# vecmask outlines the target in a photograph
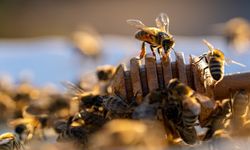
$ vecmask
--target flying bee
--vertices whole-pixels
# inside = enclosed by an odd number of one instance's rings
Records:
[[[195,92],[188,86],[182,83],[177,79],[171,79],[167,87],[167,92],[168,98],[164,105],[164,113],[167,117],[169,119],[174,123],[177,130],[183,141],[189,144],[193,144],[195,143],[197,139],[197,135],[196,131],[194,127],[195,126],[199,116],[201,109],[201,107],[197,100],[195,96]]]
[[[209,52],[204,54],[201,57],[200,55],[200,60],[195,63],[197,63],[203,59],[204,58],[205,58],[205,62],[209,65],[203,69],[209,69],[210,73],[212,77],[215,81],[215,85],[223,79],[224,75],[224,65],[225,63],[228,64],[232,63],[240,66],[244,67],[246,66],[240,63],[225,57],[223,52],[220,50],[216,48],[214,48],[214,46],[207,41],[205,40],[202,41],[208,46],[209,50]]]
[[[22,145],[21,141],[17,140],[19,139],[12,133],[8,132],[7,133],[1,134],[0,137],[0,149],[3,150],[19,150],[23,149],[23,145]]]
[[[132,19],[127,20],[127,23],[139,29],[139,31],[135,34],[135,38],[141,41],[143,41],[141,49],[140,58],[141,60],[145,55],[146,51],[145,44],[146,43],[150,44],[150,47],[153,54],[155,56],[154,48],[155,49],[157,49],[159,54],[163,56],[162,57],[164,60],[169,55],[170,51],[170,49],[173,49],[175,42],[173,37],[169,32],[169,18],[165,13],[161,13],[156,19],[156,26],[158,27],[149,27],[143,24],[140,20]],[[162,51],[163,49],[164,53],[162,55]]]

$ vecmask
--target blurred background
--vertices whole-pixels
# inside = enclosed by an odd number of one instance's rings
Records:
[[[163,12],[167,13],[170,19],[170,32],[175,36],[176,42],[175,50],[179,51],[183,51],[187,57],[191,54],[199,55],[208,50],[205,45],[200,41],[204,38],[211,42],[214,46],[224,51],[226,56],[249,66],[245,68],[233,65],[226,68],[226,73],[250,70],[250,62],[247,61],[250,55],[249,50],[249,25],[250,15],[249,11],[250,1],[246,0],[240,0],[202,1],[198,0],[180,1],[160,0],[156,1],[146,0],[130,0],[126,1],[116,0],[107,0],[107,1],[95,0],[0,0],[0,76],[3,78],[8,77],[14,82],[29,78],[36,85],[41,86],[52,83],[61,88],[61,81],[73,81],[79,79],[83,74],[87,74],[93,72],[95,67],[106,64],[118,65],[121,62],[128,61],[131,56],[138,56],[141,42],[134,38],[135,29],[127,24],[126,20],[132,18],[139,19],[149,26],[155,26],[155,19],[159,13]],[[230,20],[237,17],[242,17],[235,20]]]

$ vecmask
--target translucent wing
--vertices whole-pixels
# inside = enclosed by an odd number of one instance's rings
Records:
[[[160,30],[165,32],[168,33],[169,33],[169,17],[166,15],[168,14],[162,13],[154,20],[156,21],[156,25]]]
[[[238,65],[242,67],[246,67],[247,66],[243,64],[233,60],[229,58],[225,58],[225,63],[226,65],[230,64],[234,64]]]
[[[207,45],[209,49],[209,51],[213,52],[214,48],[214,46],[206,40],[204,39],[203,38],[203,43]]]
[[[142,29],[146,27],[140,20],[134,19],[128,19],[126,22],[132,26],[133,26],[139,29]]]
[[[85,92],[84,91],[84,90],[73,83],[72,83],[68,81],[64,81],[62,82],[61,82],[63,86],[65,86],[70,94],[74,95],[78,95]]]

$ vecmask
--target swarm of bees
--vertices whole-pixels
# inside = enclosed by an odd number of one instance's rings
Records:
[[[46,130],[52,127],[57,135],[56,141],[59,143],[69,143],[76,149],[88,149],[92,150],[103,149],[142,149],[162,149],[169,145],[197,145],[202,142],[210,142],[216,139],[222,138],[228,141],[231,137],[242,136],[249,136],[250,123],[249,119],[250,115],[249,110],[249,95],[247,91],[243,89],[232,90],[229,99],[218,100],[193,90],[190,86],[182,82],[177,78],[172,79],[163,86],[149,91],[143,95],[141,101],[137,100],[137,93],[128,99],[123,98],[118,90],[110,91],[110,84],[116,72],[115,66],[102,66],[97,68],[96,73],[97,82],[91,85],[81,81],[76,84],[68,82],[63,84],[67,86],[69,95],[65,96],[58,94],[45,94],[26,83],[21,84],[14,93],[8,92],[0,87],[0,108],[17,109],[12,112],[8,125],[13,128],[16,134],[11,133],[7,133],[0,135],[0,149],[13,150],[21,150],[27,144],[36,139],[42,141],[47,140]],[[164,62],[168,57],[171,49],[173,49],[175,42],[173,37],[169,32],[169,19],[166,14],[162,13],[156,18],[156,23],[157,27],[147,27],[141,21],[131,19],[126,21],[140,30],[134,36],[143,42],[139,58],[142,59],[146,55],[145,43],[148,43],[154,56],[156,55],[154,50],[156,49]],[[199,56],[199,60],[192,65],[198,64],[203,60],[207,66],[203,70],[209,72],[214,81],[213,87],[223,80],[224,74],[224,66],[227,62],[243,66],[245,65],[225,57],[222,51],[216,48],[205,39],[204,42],[208,48],[208,52]],[[206,130],[202,133],[199,129]]]

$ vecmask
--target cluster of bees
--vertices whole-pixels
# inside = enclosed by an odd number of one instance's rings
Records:
[[[216,138],[225,138],[229,140],[234,136],[248,136],[250,113],[248,112],[249,102],[249,95],[247,91],[243,89],[233,91],[229,99],[220,100],[216,100],[212,97],[208,97],[197,92],[187,85],[183,83],[176,78],[170,80],[168,84],[161,88],[150,91],[141,102],[137,100],[137,93],[130,99],[123,99],[118,90],[110,90],[110,84],[115,73],[115,68],[111,66],[106,66],[96,69],[97,84],[89,86],[83,83],[77,84],[65,83],[72,97],[52,94],[44,94],[27,84],[21,84],[14,93],[7,90],[1,87],[0,103],[2,114],[9,110],[14,112],[7,112],[9,116],[3,119],[13,118],[8,121],[10,126],[14,128],[16,134],[10,133],[5,133],[0,136],[0,149],[13,150],[19,150],[24,148],[23,145],[36,138],[42,140],[46,140],[44,129],[49,128],[53,128],[57,134],[57,142],[70,143],[78,149],[118,149],[122,146],[128,147],[129,146],[148,145],[153,141],[157,143],[157,139],[161,139],[163,147],[170,144],[177,145],[192,145]],[[166,14],[161,13],[156,19],[156,23],[157,27],[148,27],[138,20],[131,19],[127,22],[139,29],[135,37],[143,42],[140,55],[138,59],[144,58],[146,52],[145,43],[148,43],[154,56],[156,55],[154,51],[157,50],[163,61],[167,59],[174,46],[174,38],[169,32],[169,19]],[[243,66],[243,65],[228,58],[225,58],[223,52],[205,40],[204,43],[208,46],[209,51],[199,57],[199,61],[195,62],[194,65],[204,61],[208,66],[203,70],[209,70],[214,82],[215,87],[224,77],[224,63],[233,63]],[[156,136],[147,130],[154,131],[159,126],[154,126],[155,121],[160,124],[165,128]],[[206,108],[210,108],[208,112]]]
[[[69,98],[57,92],[53,87],[49,87],[41,88],[33,87],[29,81],[23,81],[19,84],[17,86],[10,83],[6,83],[5,79],[0,81],[0,114],[1,125],[3,125],[5,129],[10,128],[14,130],[15,134],[10,132],[5,133],[0,135],[0,149],[9,150],[16,149],[20,149],[24,148],[23,144],[28,142],[32,139],[46,139],[44,129],[52,126],[53,119],[61,118],[65,118],[69,116],[69,111],[70,107],[69,102]]]

